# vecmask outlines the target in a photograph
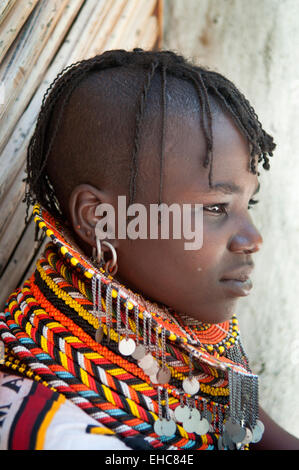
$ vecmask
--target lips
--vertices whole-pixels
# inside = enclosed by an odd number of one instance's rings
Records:
[[[249,277],[250,274],[254,268],[254,264],[248,264],[234,269],[224,274],[220,281],[225,288],[231,295],[236,296],[248,296],[253,286],[252,282]]]
[[[249,277],[254,267],[254,264],[252,263],[244,265],[240,266],[239,266],[229,271],[222,276],[221,281],[226,280],[231,280],[244,281],[248,280]]]

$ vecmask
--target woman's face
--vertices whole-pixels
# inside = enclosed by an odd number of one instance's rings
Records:
[[[248,171],[249,157],[248,145],[230,118],[219,111],[213,117],[213,136],[214,142],[212,183],[218,188],[210,191],[208,181],[209,168],[203,168],[202,158],[205,153],[204,138],[199,129],[198,117],[170,118],[167,133],[162,201],[167,204],[203,204],[203,240],[201,248],[194,250],[184,250],[185,239],[150,240],[119,240],[117,248],[118,252],[118,277],[124,284],[148,298],[162,303],[199,320],[213,323],[228,320],[236,311],[236,303],[239,297],[248,295],[250,288],[241,282],[220,281],[223,277],[234,279],[249,275],[254,263],[252,254],[259,250],[263,239],[252,221],[251,213],[249,209],[251,200],[258,187],[258,177]],[[148,207],[149,203],[157,202],[157,187],[151,184],[148,160],[144,156],[140,158],[140,174],[138,186],[137,199]],[[159,171],[153,169],[155,178],[159,179]]]
[[[236,303],[239,297],[249,294],[250,282],[222,281],[223,278],[236,279],[250,274],[253,266],[253,254],[260,249],[262,238],[252,221],[251,212],[248,208],[251,200],[258,187],[258,178],[248,170],[249,162],[249,149],[246,141],[240,133],[230,117],[219,111],[213,115],[213,137],[214,145],[212,182],[216,189],[210,190],[208,181],[209,168],[204,168],[202,163],[205,152],[205,140],[196,114],[173,115],[168,118],[165,148],[162,201],[167,204],[203,204],[203,231],[202,246],[194,250],[184,250],[186,239],[149,239],[120,239],[113,242],[118,254],[118,271],[115,278],[135,292],[143,295],[147,299],[169,306],[179,313],[183,313],[202,321],[210,323],[218,323],[228,320],[236,311]],[[149,204],[157,203],[160,173],[159,166],[159,158],[144,153],[139,156],[139,169],[135,202],[142,203],[149,209]],[[153,145],[152,152],[157,153]]]

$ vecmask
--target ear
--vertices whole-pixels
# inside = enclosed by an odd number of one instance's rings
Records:
[[[80,239],[91,247],[96,247],[96,241],[95,232],[96,226],[100,219],[103,219],[103,216],[96,215],[97,209],[99,205],[104,203],[109,204],[113,207],[112,197],[102,190],[100,190],[89,184],[80,184],[74,188],[69,199],[69,208],[70,220],[73,230]],[[107,239],[111,242],[116,249],[117,246],[117,240],[113,239]]]

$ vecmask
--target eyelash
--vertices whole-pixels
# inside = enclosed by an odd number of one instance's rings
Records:
[[[221,215],[222,214],[219,212],[211,211],[207,208],[216,207],[221,207],[225,210],[221,213],[226,213],[227,214],[226,208],[228,207],[228,203],[218,203],[220,204],[215,204],[208,206],[204,206],[204,210],[209,210],[207,211],[213,213],[217,215]],[[253,206],[259,202],[258,200],[250,199],[248,207],[248,210],[252,209]]]

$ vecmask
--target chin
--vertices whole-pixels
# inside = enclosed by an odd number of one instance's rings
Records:
[[[221,323],[231,320],[233,316],[236,312],[236,299],[232,300],[234,301],[222,303],[221,305],[214,305],[214,309],[212,305],[210,305],[205,308],[203,307],[199,309],[190,309],[187,315],[200,321],[206,323],[214,324]]]

